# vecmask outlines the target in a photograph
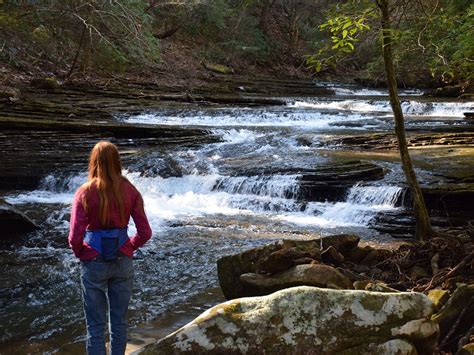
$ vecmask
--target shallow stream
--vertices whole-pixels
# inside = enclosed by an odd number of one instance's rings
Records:
[[[309,202],[301,198],[298,185],[299,171],[327,166],[346,159],[329,153],[345,147],[322,147],[320,142],[326,138],[369,132],[387,132],[394,129],[387,95],[382,91],[335,85],[337,96],[317,98],[288,97],[286,106],[264,107],[215,107],[175,106],[136,115],[117,115],[116,120],[144,124],[158,124],[205,127],[221,137],[221,142],[194,148],[177,148],[172,151],[148,149],[137,159],[128,164],[125,174],[138,188],[144,196],[146,210],[154,232],[151,240],[135,257],[136,276],[130,316],[131,327],[149,322],[184,303],[189,299],[217,286],[216,260],[220,257],[283,238],[307,238],[344,232],[356,233],[366,240],[386,242],[391,240],[370,227],[378,213],[389,211],[395,213],[402,208],[396,205],[405,184],[398,163],[389,160],[375,162],[389,171],[382,180],[357,184],[348,190],[345,200],[334,202]],[[84,338],[79,279],[79,264],[67,246],[69,210],[74,191],[86,180],[86,173],[65,176],[53,171],[36,191],[12,191],[6,197],[7,201],[26,213],[41,225],[41,231],[32,233],[21,247],[0,251],[0,353],[8,353],[73,351]],[[402,105],[407,117],[407,129],[415,131],[427,131],[466,124],[462,113],[473,110],[473,104],[425,99],[419,91],[404,91]],[[429,176],[432,172],[419,169],[420,178]]]

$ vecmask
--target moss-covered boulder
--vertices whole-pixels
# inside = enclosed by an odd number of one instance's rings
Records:
[[[141,354],[319,354],[432,354],[437,344],[438,325],[430,319],[433,309],[431,301],[422,293],[384,293],[360,291],[334,290],[303,286],[282,290],[267,296],[236,299],[213,307],[185,326],[156,343],[147,346]]]
[[[238,254],[226,256],[217,261],[219,282],[224,295],[228,299],[250,296],[255,296],[255,291],[250,287],[241,282],[240,275],[248,273],[270,273],[283,271],[297,264],[296,260],[306,256],[316,260],[320,260],[320,251],[332,247],[345,256],[353,248],[357,246],[360,239],[357,235],[343,234],[325,237],[321,239],[305,240],[284,240],[261,247],[251,249]],[[274,265],[285,266],[282,268],[275,268]]]

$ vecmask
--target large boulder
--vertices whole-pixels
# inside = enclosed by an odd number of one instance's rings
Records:
[[[420,293],[384,293],[360,291],[334,290],[303,286],[283,290],[264,297],[241,298],[220,304],[208,310],[190,323],[156,343],[147,346],[141,354],[335,354],[432,354],[437,345],[438,325],[430,319],[434,307],[427,297]]]
[[[325,237],[321,239],[305,240],[284,240],[261,247],[254,248],[238,254],[226,256],[217,261],[219,282],[224,295],[228,299],[250,296],[254,296],[258,294],[249,284],[245,284],[241,282],[240,277],[242,274],[253,273],[259,273],[270,274],[283,271],[299,263],[304,255],[316,260],[320,260],[320,252],[332,246],[339,252],[345,255],[353,248],[356,247],[360,239],[358,236],[345,234]]]

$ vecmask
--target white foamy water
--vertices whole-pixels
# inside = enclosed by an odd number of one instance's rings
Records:
[[[370,221],[378,212],[395,209],[395,204],[402,189],[395,186],[355,186],[350,189],[346,201],[333,203],[309,202],[298,201],[299,188],[298,175],[246,176],[229,177],[217,174],[205,175],[188,175],[181,177],[142,177],[138,172],[126,173],[126,177],[140,190],[144,198],[147,213],[151,223],[155,227],[184,218],[209,217],[221,215],[232,216],[238,215],[263,216],[300,225],[317,226],[328,228],[355,226],[367,226]],[[82,183],[84,176],[80,175],[65,179],[62,183],[51,177],[46,178],[43,188],[31,192],[7,197],[7,202],[14,204],[34,203],[47,204],[62,204],[69,205],[72,201],[74,190]],[[58,221],[53,223],[64,223],[64,210],[56,216],[50,216]],[[60,185],[66,191],[56,191]],[[68,225],[62,225],[65,230]],[[45,190],[48,186],[52,190]]]
[[[289,107],[298,108],[305,108],[327,110],[345,111],[367,113],[387,113],[392,112],[390,104],[387,100],[361,100],[349,99],[351,100],[329,101],[295,101],[288,104]],[[402,109],[405,114],[412,115],[435,117],[463,117],[465,112],[472,112],[474,109],[474,103],[444,102],[422,102],[411,100],[401,100]]]
[[[69,176],[64,178],[56,177],[52,175],[47,176],[42,180],[38,189],[33,191],[12,195],[6,196],[5,201],[11,204],[25,204],[29,203],[50,204],[63,204],[67,205],[72,203],[73,195],[76,190],[84,183],[87,181],[87,174],[85,173]]]
[[[356,88],[352,88],[336,87],[335,90],[335,94],[339,96],[388,96],[388,90],[378,89]],[[423,95],[423,91],[415,89],[406,89],[399,91],[399,95],[406,96],[419,96]]]
[[[216,134],[221,135],[225,143],[230,144],[238,144],[246,142],[246,143],[250,142],[254,142],[258,138],[266,136],[264,133],[258,133],[254,131],[243,129],[228,129],[230,130],[215,129],[213,132]]]
[[[314,225],[329,228],[344,226],[343,227],[357,226],[362,227],[367,226],[370,221],[380,212],[387,211],[392,211],[396,209],[395,205],[399,196],[402,191],[401,187],[391,186],[354,186],[349,191],[346,201],[333,203],[310,203],[308,207],[304,213],[287,214],[277,217],[278,219],[294,223],[300,225]]]
[[[212,113],[199,111],[191,111],[186,114],[181,116],[169,115],[164,115],[159,112],[144,113],[123,118],[126,123],[152,124],[181,125],[225,127],[289,127],[309,129],[325,129],[330,128],[335,129],[339,126],[343,126],[346,121],[358,121],[368,119],[358,114],[350,115],[337,113],[333,114],[318,112],[296,112],[281,110],[282,109],[271,111],[270,109],[265,111],[236,109],[232,112],[223,111],[221,114],[217,110]],[[239,136],[242,140],[246,135],[236,135],[235,132],[229,132],[224,136],[230,135],[237,143]]]

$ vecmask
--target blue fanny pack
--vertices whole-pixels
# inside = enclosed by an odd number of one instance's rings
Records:
[[[84,237],[84,241],[88,244],[94,249],[101,254],[105,261],[114,261],[118,259],[119,253],[119,249],[126,241],[128,239],[127,228],[123,228],[121,229],[98,230],[94,231],[86,231]]]

